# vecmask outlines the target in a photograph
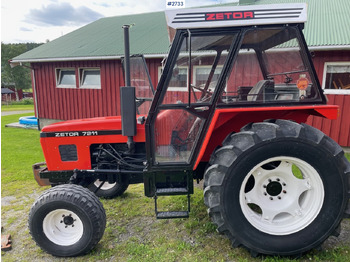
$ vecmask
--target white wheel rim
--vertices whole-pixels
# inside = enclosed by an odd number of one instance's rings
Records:
[[[113,188],[116,184],[117,183],[108,183],[107,181],[105,182],[104,183],[100,189],[101,190],[108,190]],[[104,182],[102,180],[101,182],[98,178],[94,183],[94,185],[98,188],[101,184],[102,183]]]
[[[47,214],[43,221],[43,229],[44,233],[49,240],[54,243],[61,246],[67,246],[75,244],[79,241],[83,234],[83,224],[80,218],[73,212],[69,210],[65,209],[57,209]]]
[[[300,231],[312,223],[319,213],[322,207],[324,199],[324,190],[323,183],[317,171],[311,165],[300,159],[282,156],[269,159],[255,166],[248,174],[244,180],[240,190],[240,204],[242,211],[249,223],[259,230],[272,235],[288,235]],[[254,186],[249,188],[245,188],[251,175],[254,179]],[[271,162],[280,163],[275,168],[263,166]],[[295,177],[295,173],[299,173],[300,178]]]

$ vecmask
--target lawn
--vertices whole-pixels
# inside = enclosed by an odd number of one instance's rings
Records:
[[[29,110],[33,110],[34,112],[34,105],[30,104],[14,104],[10,105],[3,105],[1,106],[1,110],[2,112],[11,111],[16,111]]]
[[[34,180],[31,168],[31,164],[44,161],[39,141],[39,134],[38,130],[5,128],[5,124],[18,121],[20,115],[2,116],[2,130],[1,157],[2,167],[1,186],[2,208],[1,213],[4,230],[3,234],[11,234],[13,241],[13,250],[6,252],[2,252],[2,261],[296,261],[291,259],[272,257],[266,257],[252,258],[246,250],[242,248],[232,249],[228,240],[223,236],[217,233],[208,216],[203,201],[203,191],[197,186],[191,202],[192,206],[190,219],[166,220],[156,220],[154,214],[154,205],[153,200],[144,196],[143,191],[143,185],[132,185],[123,196],[113,200],[102,200],[107,216],[107,226],[103,238],[91,253],[83,257],[62,259],[53,257],[42,251],[31,239],[27,225],[27,218],[30,207],[35,200],[46,188],[39,187]],[[349,261],[350,251],[349,243],[350,229],[350,220],[343,220],[343,232],[338,238],[332,237],[323,244],[323,251],[314,250],[302,257],[298,261]],[[165,198],[162,205],[182,205],[186,199],[178,198],[175,202]],[[350,161],[350,154],[346,155]]]

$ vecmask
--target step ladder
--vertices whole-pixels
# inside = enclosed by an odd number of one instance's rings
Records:
[[[168,219],[183,218],[187,218],[189,217],[190,207],[190,193],[188,188],[183,187],[179,187],[177,188],[156,188],[154,197],[155,203],[155,208],[156,218],[159,219]],[[174,196],[176,195],[187,195],[187,210],[183,211],[158,211],[157,202],[159,196]]]

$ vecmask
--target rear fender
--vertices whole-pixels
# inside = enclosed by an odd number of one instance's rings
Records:
[[[222,141],[226,138],[227,135],[233,132],[239,132],[242,127],[251,122],[261,122],[268,119],[281,119],[292,120],[298,123],[305,123],[310,115],[313,115],[323,117],[330,119],[336,119],[339,114],[339,107],[334,105],[312,105],[308,106],[278,107],[266,107],[244,108],[234,108],[216,109],[210,125],[194,166],[194,170],[197,168],[200,162],[208,162],[212,153],[216,147],[221,145]]]

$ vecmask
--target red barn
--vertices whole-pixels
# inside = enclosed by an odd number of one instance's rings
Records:
[[[38,47],[13,59],[12,64],[27,63],[32,69],[32,81],[35,103],[35,110],[41,127],[49,123],[64,120],[102,116],[120,115],[119,87],[124,85],[124,81],[121,60],[124,50],[122,25],[127,24],[134,24],[130,30],[131,54],[144,54],[154,87],[157,83],[161,72],[162,62],[166,55],[170,45],[164,12],[142,14],[103,18],[55,40]],[[333,121],[315,117],[309,117],[308,123],[320,129],[335,140],[342,146],[350,147],[350,117],[346,115],[350,110],[350,21],[348,13],[350,9],[350,2],[346,0],[333,1],[329,0],[256,0],[251,4],[263,4],[308,2],[308,21],[305,26],[304,33],[311,52],[319,79],[331,104],[336,104],[340,106],[339,119]],[[202,64],[193,68],[193,81],[200,81],[201,74],[206,74],[206,66]],[[187,68],[180,68],[179,73],[184,80],[182,85],[186,86]],[[227,5],[237,5],[240,3],[233,3]]]

